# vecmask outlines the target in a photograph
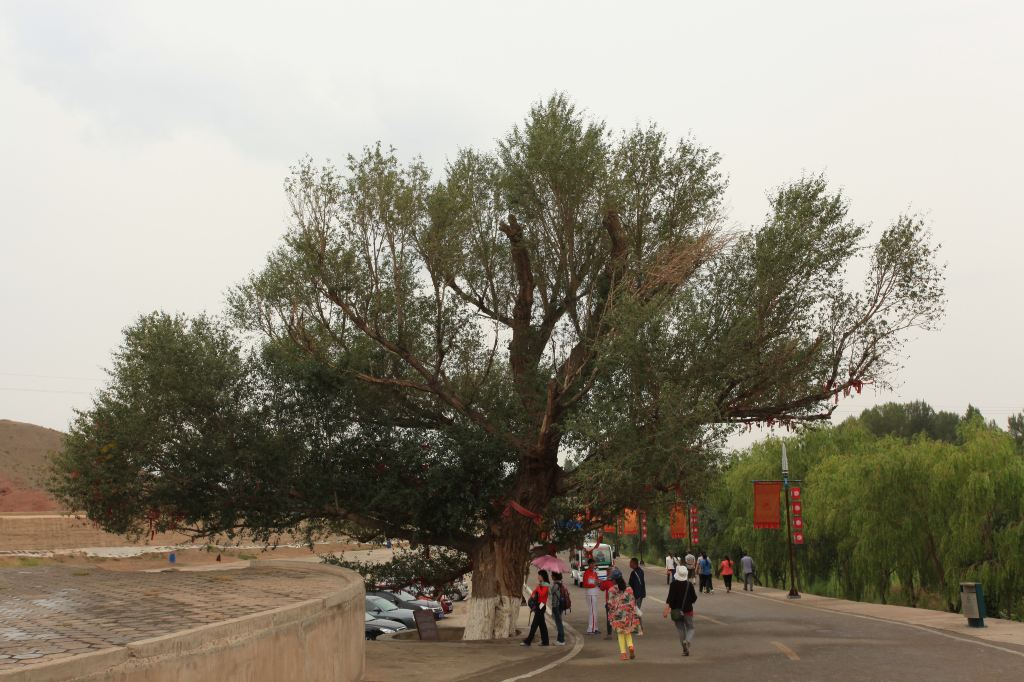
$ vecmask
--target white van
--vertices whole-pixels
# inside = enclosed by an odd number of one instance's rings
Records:
[[[616,554],[613,546],[603,543],[599,545],[590,542],[583,545],[585,547],[574,550],[570,559],[573,583],[577,586],[581,584],[583,572],[587,569],[588,553],[592,551],[592,555],[596,562],[596,568],[599,579],[604,580],[609,576]]]

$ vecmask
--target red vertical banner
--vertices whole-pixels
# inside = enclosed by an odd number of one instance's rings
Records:
[[[780,517],[781,507],[780,502],[781,482],[754,482],[754,527],[758,529],[777,529],[781,527]]]
[[[699,539],[698,510],[696,505],[689,505],[689,529],[690,541],[693,546],[699,544]]]
[[[675,504],[670,511],[670,535],[671,539],[684,539],[688,536],[688,531],[686,511],[682,504]]]
[[[623,535],[637,535],[639,532],[639,522],[637,510],[633,509],[624,509],[624,526]]]
[[[805,525],[802,516],[802,489],[798,486],[790,488],[789,501],[791,513],[791,520],[793,532],[793,540],[794,544],[800,545],[804,544]]]
[[[647,519],[646,512],[640,512],[641,541],[642,540],[646,541],[647,537]]]

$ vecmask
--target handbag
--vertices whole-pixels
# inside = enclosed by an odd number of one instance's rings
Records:
[[[671,620],[676,621],[680,621],[684,619],[683,613],[681,609],[673,608],[670,613]]]

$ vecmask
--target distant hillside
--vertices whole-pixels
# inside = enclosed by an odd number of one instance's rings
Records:
[[[43,490],[48,476],[50,455],[60,448],[63,434],[54,430],[30,424],[0,419],[0,511],[39,511],[54,510],[58,508]]]

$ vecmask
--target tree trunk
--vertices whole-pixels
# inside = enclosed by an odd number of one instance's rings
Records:
[[[469,613],[463,639],[470,640],[509,638],[516,636],[517,623],[523,594],[523,588],[531,541],[536,532],[536,527],[522,519],[509,519],[486,536],[473,558],[472,590],[468,605]]]

